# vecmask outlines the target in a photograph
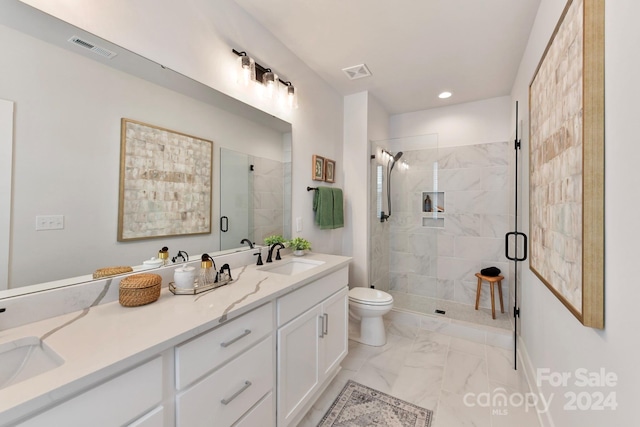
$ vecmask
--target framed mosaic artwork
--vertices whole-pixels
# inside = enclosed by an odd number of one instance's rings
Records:
[[[118,241],[126,241],[174,236],[205,234],[211,233],[213,141],[124,118],[121,121],[121,142],[118,229]]]
[[[324,158],[317,155],[312,155],[312,180],[323,181],[325,178],[325,173]]]
[[[529,88],[530,144],[530,269],[585,327],[604,328],[604,0],[569,0],[542,57]]]
[[[336,161],[325,158],[325,174],[324,178],[325,182],[334,183],[335,181],[335,162]]]

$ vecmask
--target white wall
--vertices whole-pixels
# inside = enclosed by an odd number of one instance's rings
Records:
[[[390,138],[397,138],[433,134],[438,134],[438,147],[443,147],[471,145],[482,143],[503,142],[509,140],[510,130],[509,118],[511,109],[511,97],[505,96],[478,101],[390,116]]]
[[[605,330],[597,330],[582,326],[575,318],[528,269],[524,266],[521,300],[521,337],[533,368],[548,369],[552,372],[567,372],[571,374],[567,387],[551,387],[546,381],[540,389],[546,397],[554,395],[550,413],[553,423],[557,426],[629,426],[638,424],[637,401],[640,370],[638,363],[637,320],[637,303],[640,299],[640,288],[637,284],[637,243],[640,238],[640,224],[638,220],[640,205],[635,189],[640,187],[640,176],[637,172],[640,146],[637,142],[637,100],[640,95],[640,84],[636,73],[640,66],[640,57],[637,53],[637,42],[640,36],[637,18],[640,14],[640,3],[635,0],[617,0],[606,3],[605,34],[605,84],[606,88],[605,109],[605,160]],[[523,154],[528,152],[528,101],[528,86],[541,56],[565,5],[565,0],[542,0],[512,93],[512,99],[520,101],[520,116],[525,118]],[[568,410],[563,407],[568,402],[565,392],[587,393],[585,399],[592,397],[594,392],[614,393],[619,405],[615,410]],[[575,387],[575,370],[580,368],[593,372],[604,371],[617,374],[617,384],[612,387]],[[523,166],[523,200],[528,201],[528,162],[525,155]],[[528,231],[528,204],[524,202],[522,221],[524,230]]]
[[[106,2],[98,0],[25,0],[29,4],[155,61],[293,124],[292,218],[302,218],[303,232],[292,234],[302,236],[311,241],[314,250],[329,253],[341,253],[343,230],[321,231],[313,225],[312,195],[306,191],[306,185],[313,185],[310,169],[312,155],[317,154],[337,161],[336,186],[343,186],[342,161],[342,97],[233,1],[229,0],[191,0],[180,2],[169,0],[140,0],[135,2],[120,0]],[[231,52],[232,48],[246,51],[260,63],[270,67],[286,79],[291,81],[298,90],[299,108],[289,114],[236,83],[234,71],[237,57]]]
[[[389,115],[384,108],[372,95],[365,91],[344,97],[344,146],[343,150],[345,181],[345,190],[348,195],[345,206],[345,219],[344,254],[354,257],[350,271],[350,286],[368,287],[370,285],[369,270],[370,263],[369,250],[371,234],[369,212],[369,179],[370,167],[373,163],[370,159],[370,140],[387,139]]]
[[[368,285],[368,247],[367,194],[368,161],[366,158],[368,150],[367,122],[368,116],[368,92],[361,92],[344,97],[344,144],[343,149],[344,169],[344,187],[345,195],[344,208],[345,232],[343,244],[344,255],[353,256],[353,261],[350,267],[349,278],[350,287]]]

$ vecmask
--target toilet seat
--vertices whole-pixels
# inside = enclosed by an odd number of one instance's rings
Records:
[[[378,306],[384,305],[388,305],[393,303],[393,297],[389,294],[385,292],[370,288],[358,287],[354,287],[349,292],[349,300],[353,302],[365,305]]]

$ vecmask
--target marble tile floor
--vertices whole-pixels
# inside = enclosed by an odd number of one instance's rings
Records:
[[[540,426],[535,407],[526,408],[521,398],[526,396],[529,388],[522,369],[513,370],[512,337],[508,331],[425,316],[420,316],[394,310],[385,317],[387,332],[387,345],[380,347],[371,347],[349,340],[349,352],[342,364],[342,369],[298,425],[302,427],[316,426],[346,383],[350,379],[434,411],[433,427],[495,427],[510,426],[527,427]],[[358,333],[358,324],[352,321],[350,325],[350,336]]]
[[[500,313],[499,303],[496,299],[496,319],[492,318],[491,310],[486,308],[481,307],[476,311],[474,306],[453,301],[439,299],[418,295],[395,291],[386,291],[394,297],[394,307],[401,310],[412,312],[419,314],[436,315],[435,311],[437,309],[446,311],[444,315],[437,315],[443,317],[453,319],[510,330],[513,329],[511,317],[512,309],[505,302],[505,313]]]

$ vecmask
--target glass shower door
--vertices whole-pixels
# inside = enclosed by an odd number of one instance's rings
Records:
[[[248,238],[253,242],[252,209],[252,177],[250,173],[250,157],[246,154],[221,148],[221,177],[233,177],[233,179],[221,179],[220,198],[220,250],[241,247],[240,241],[244,238]]]

